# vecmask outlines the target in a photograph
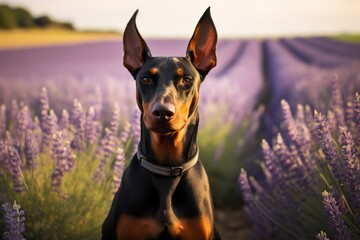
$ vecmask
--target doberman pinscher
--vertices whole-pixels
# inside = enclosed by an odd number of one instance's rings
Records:
[[[216,54],[217,33],[208,8],[199,21],[188,45],[186,57],[152,57],[149,48],[138,31],[136,21],[137,10],[128,23],[123,36],[124,52],[124,64],[136,81],[136,97],[138,106],[141,111],[141,138],[137,153],[132,159],[123,176],[120,188],[115,195],[110,211],[103,225],[102,232],[102,238],[107,240],[114,239],[135,240],[156,239],[206,240],[213,239],[221,239],[214,226],[213,205],[207,175],[201,162],[198,158],[199,149],[196,143],[197,130],[199,122],[198,103],[200,85],[209,71],[215,66],[217,61]]]

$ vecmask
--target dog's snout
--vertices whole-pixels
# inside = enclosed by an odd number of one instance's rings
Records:
[[[175,114],[175,105],[171,103],[163,103],[165,104],[160,103],[156,103],[153,107],[152,109],[152,113],[155,119],[161,120],[164,121],[168,121],[172,119]]]

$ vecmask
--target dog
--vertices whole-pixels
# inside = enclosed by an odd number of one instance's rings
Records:
[[[102,239],[107,240],[116,239],[135,240],[157,239],[202,240],[221,239],[215,227],[212,198],[207,175],[201,162],[198,158],[199,150],[196,140],[199,121],[198,102],[200,85],[204,80],[209,71],[216,66],[217,60],[216,54],[217,32],[208,7],[199,21],[188,45],[185,57],[152,57],[150,50],[137,29],[136,22],[137,10],[128,23],[123,36],[124,58],[124,65],[136,81],[136,96],[137,104],[141,112],[141,138],[137,152],[124,172],[121,185],[114,197],[111,208],[103,224],[102,231]]]

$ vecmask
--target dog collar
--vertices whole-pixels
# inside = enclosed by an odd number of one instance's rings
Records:
[[[140,166],[141,166],[153,173],[169,177],[177,177],[182,175],[183,173],[191,168],[197,163],[199,155],[199,150],[198,146],[194,155],[190,160],[183,164],[179,166],[168,167],[159,165],[149,161],[143,154],[139,145],[138,147],[137,156]]]

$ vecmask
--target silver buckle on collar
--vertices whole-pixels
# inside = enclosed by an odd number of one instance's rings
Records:
[[[184,169],[182,166],[178,166],[176,167],[170,167],[170,176],[173,177],[181,176],[183,172],[183,168]]]

